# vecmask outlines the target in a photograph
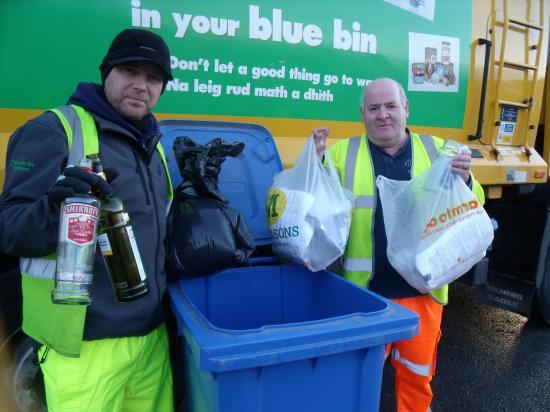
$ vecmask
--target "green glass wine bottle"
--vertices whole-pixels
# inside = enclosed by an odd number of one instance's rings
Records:
[[[131,224],[130,219],[123,202],[119,197],[113,194],[100,196],[101,203],[99,215],[98,243],[104,259],[118,302],[125,302],[133,301],[147,294],[149,290],[145,271]],[[105,178],[105,176],[99,156],[92,158],[93,172]]]

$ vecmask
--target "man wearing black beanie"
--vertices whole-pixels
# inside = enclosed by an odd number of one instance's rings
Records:
[[[172,380],[162,302],[166,289],[164,261],[165,214],[172,196],[172,189],[162,149],[158,122],[151,113],[168,82],[172,79],[169,50],[163,39],[155,33],[140,28],[121,31],[113,40],[100,66],[102,84],[80,83],[66,105],[46,112],[22,126],[11,137],[8,148],[7,166],[25,160],[29,169],[7,167],[4,189],[0,198],[0,252],[20,257],[23,295],[23,329],[36,343],[37,352],[44,378],[48,411],[173,411]],[[53,304],[50,296],[54,282],[61,202],[69,196],[85,194],[91,190],[100,193],[115,193],[125,204],[149,288],[147,295],[128,303],[118,303],[101,253],[95,253],[90,306]],[[108,178],[108,182],[75,166],[79,159],[98,153]]]

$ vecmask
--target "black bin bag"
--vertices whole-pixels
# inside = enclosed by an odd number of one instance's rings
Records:
[[[167,220],[167,230],[166,245],[168,278],[172,280],[184,276],[202,276],[240,265],[255,251],[253,237],[239,212],[228,206],[218,187],[218,177],[224,160],[229,156],[238,156],[244,148],[244,143],[227,143],[219,139],[214,139],[205,145],[196,144],[189,137],[180,137],[174,141],[174,150],[183,182],[175,191],[174,198]]]

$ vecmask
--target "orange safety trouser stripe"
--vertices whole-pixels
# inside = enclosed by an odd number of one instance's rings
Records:
[[[396,390],[397,408],[398,412],[407,411],[428,411],[433,397],[430,384],[435,371],[437,352],[437,347],[441,334],[440,329],[443,306],[428,295],[424,295],[411,298],[391,299],[397,303],[419,314],[419,333],[413,338],[387,345],[386,354],[392,350],[392,364],[396,371]]]

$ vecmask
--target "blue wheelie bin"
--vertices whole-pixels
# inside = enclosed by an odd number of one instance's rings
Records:
[[[311,272],[302,266],[282,264],[271,255],[269,231],[265,214],[265,199],[274,175],[283,169],[271,134],[264,128],[248,124],[192,121],[162,121],[163,142],[174,187],[182,181],[171,146],[177,137],[188,136],[201,145],[217,137],[229,142],[242,141],[247,145],[239,157],[226,159],[219,177],[220,188],[232,207],[239,210],[254,236],[258,254],[249,259],[247,266],[230,269],[206,277],[186,278],[169,285],[169,297],[185,342],[183,349],[190,411],[230,412],[377,411],[379,406],[385,344],[412,337],[417,333],[418,319],[416,314],[380,296],[327,271]]]

